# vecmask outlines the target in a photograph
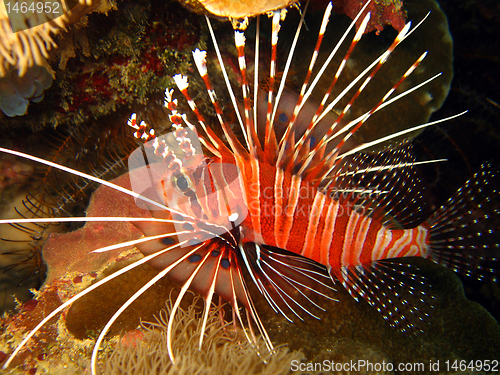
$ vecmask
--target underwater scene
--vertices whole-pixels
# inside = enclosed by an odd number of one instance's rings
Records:
[[[500,8],[494,0],[338,0],[326,1],[88,0],[84,1],[0,0],[0,364],[2,374],[500,374],[500,60]]]

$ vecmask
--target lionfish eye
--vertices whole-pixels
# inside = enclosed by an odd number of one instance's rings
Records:
[[[179,175],[174,177],[172,182],[173,186],[183,193],[184,193],[191,189],[190,188],[189,180],[182,174]]]

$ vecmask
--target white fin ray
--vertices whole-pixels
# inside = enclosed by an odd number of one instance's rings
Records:
[[[356,24],[356,23],[363,13],[368,7],[372,0],[369,0],[363,7],[353,20],[342,36],[317,74],[315,78],[304,96],[303,102],[298,111],[300,112],[304,103],[306,103],[309,97],[324,73],[333,58],[336,54],[343,43],[349,34]]]
[[[234,93],[226,70],[216,38],[209,18],[205,16],[206,20],[212,40],[223,75],[228,91],[229,92],[234,109],[236,115],[241,128],[248,148],[250,148],[250,144],[246,133],[244,124],[240,114]]]
[[[140,194],[107,181],[80,171],[37,157],[24,153],[0,147],[0,152],[2,152],[20,157],[63,171],[79,177],[93,181],[117,191],[124,193],[135,198],[151,204],[156,207],[177,214],[185,215],[164,205],[145,197]]]
[[[376,59],[355,78],[351,82],[329,105],[325,108],[320,116],[316,119],[315,124],[319,123],[334,107],[359,81],[375,67],[385,64],[392,51],[387,50],[383,53]],[[398,35],[394,41],[392,50],[394,50],[404,39],[411,27],[411,22],[408,22],[402,30],[398,34]],[[364,81],[358,92],[362,91],[363,88],[367,86],[371,79],[370,77],[375,75],[371,73],[369,77]],[[346,112],[345,107],[343,112]]]
[[[434,80],[444,73],[441,72],[428,79],[406,90],[394,97],[386,101],[379,106],[373,113],[375,113],[386,107],[390,105],[409,94],[413,92]],[[367,115],[369,111],[367,111],[356,119],[351,121],[347,124],[341,129],[330,137],[327,141],[328,143],[338,136],[350,130],[354,126],[364,119],[366,115]]]
[[[121,306],[109,320],[101,332],[94,346],[91,358],[91,369],[92,375],[97,375],[96,367],[97,363],[97,357],[99,349],[103,340],[112,324],[114,323],[123,312],[128,307],[147,290],[174,268],[193,254],[200,248],[204,246],[204,244],[199,244],[201,245],[191,250],[159,273],[147,283],[143,286]],[[169,355],[173,363],[174,361],[174,357],[171,348],[171,341],[168,341],[168,345]],[[171,313],[171,318],[176,314],[174,308]],[[169,325],[167,333],[171,331],[171,326]],[[157,255],[162,253],[161,251],[151,255]],[[181,295],[179,294],[178,300],[182,299]]]
[[[362,72],[333,100],[316,120],[314,124],[319,123],[350,90],[375,66],[378,62],[388,58],[387,51],[383,53],[376,59]],[[411,28],[411,22],[409,22],[404,26],[409,28],[402,34],[403,30],[398,34],[399,40],[398,45],[411,35],[415,30],[417,30],[428,17],[430,13],[430,11],[418,24]],[[438,73],[437,75],[428,80],[421,84],[416,86],[414,90],[431,81],[443,73]],[[393,102],[397,98],[395,98],[386,104],[387,105]],[[359,120],[360,121],[365,117],[362,115]],[[378,108],[380,109],[384,107]]]
[[[461,116],[468,112],[467,110],[460,113],[441,119],[423,124],[398,132],[389,135],[370,142],[365,143],[357,147],[338,156],[337,159],[341,159],[345,157],[370,148],[385,142],[389,140],[394,139],[412,132],[418,130],[433,126],[437,124],[445,122]]]
[[[427,55],[426,51],[416,60],[399,80],[391,88],[375,106],[363,116],[361,120],[350,132],[346,134],[340,142],[326,155],[326,159],[332,158],[339,154],[346,141],[367,121],[370,117],[392,94],[415,70]],[[340,118],[346,113],[346,108],[342,113],[331,128],[332,131],[337,125]],[[324,173],[324,176],[328,175],[338,164],[334,162],[328,171]],[[358,95],[362,90],[363,88],[368,82],[372,76],[371,74],[362,86],[358,91]],[[309,157],[313,156],[318,147],[317,147],[310,153]],[[326,145],[332,138],[325,140],[324,145]],[[348,108],[350,103],[345,107]]]
[[[289,51],[287,60],[283,71],[281,80],[280,81],[280,85],[278,89],[271,117],[271,124],[273,124],[275,119],[276,114],[279,104],[285,85],[286,79],[288,75],[290,67],[293,57],[298,40],[304,21],[305,14],[307,10],[309,4],[308,0],[303,11],[291,46]]]
[[[253,108],[254,128],[256,133],[258,129],[257,118],[258,120],[258,98],[259,76],[258,72],[259,70],[259,60],[260,50],[259,52],[260,44],[260,16],[257,16],[256,26],[255,45],[255,49],[254,72],[254,89],[253,104]]]
[[[153,222],[176,223],[180,223],[184,222],[175,220],[154,218],[132,217],[110,217],[107,216],[103,217],[72,217],[50,218],[17,219],[1,219],[0,224],[10,224],[33,223],[51,223],[74,222],[141,222]]]
[[[433,160],[429,160],[417,162],[392,164],[390,165],[375,166],[363,169],[356,170],[354,171],[344,172],[336,174],[336,177],[345,176],[353,176],[359,174],[363,174],[367,172],[373,172],[378,171],[389,170],[395,168],[402,168],[416,166],[414,165],[435,164],[433,163],[448,161],[448,159],[435,159]]]

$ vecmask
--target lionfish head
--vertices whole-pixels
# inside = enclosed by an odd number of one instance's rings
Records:
[[[146,140],[143,146],[134,152],[130,158],[132,190],[157,202],[158,206],[146,205],[155,217],[170,217],[177,229],[177,233],[180,240],[184,238],[192,245],[202,242],[211,238],[223,236],[231,231],[244,220],[248,212],[245,202],[245,191],[238,167],[231,163],[224,163],[218,157],[207,158],[202,152],[202,148],[195,129],[186,129],[180,124],[185,115],[180,115],[176,109],[177,102],[171,98],[171,91],[166,91],[165,105],[173,112],[169,115],[175,131],[157,138],[153,130],[147,131],[147,125],[143,122],[138,126],[134,113],[129,120],[129,125],[137,130],[134,136]],[[149,178],[144,179],[144,174],[134,175],[134,170],[142,170],[147,167]],[[233,235],[229,242],[234,248],[238,245]],[[140,197],[136,202],[140,205],[145,205]]]

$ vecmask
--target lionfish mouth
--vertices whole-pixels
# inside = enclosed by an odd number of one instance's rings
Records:
[[[135,157],[143,164],[130,168],[130,182],[114,183],[40,158],[0,147],[1,152],[28,159],[102,185],[127,198],[132,197],[141,213],[134,217],[34,218],[0,221],[4,223],[95,222],[130,222],[142,233],[143,237],[95,249],[92,253],[103,253],[130,246],[138,247],[144,257],[103,278],[67,300],[38,323],[17,346],[3,366],[5,370],[43,326],[74,302],[117,277],[145,263],[153,265],[160,272],[129,298],[105,325],[95,343],[91,365],[92,373],[96,374],[99,349],[109,329],[123,311],[160,279],[168,276],[182,287],[167,322],[168,356],[176,362],[172,346],[174,318],[189,288],[200,293],[205,301],[201,329],[205,331],[212,302],[216,294],[230,304],[235,325],[241,325],[247,341],[257,346],[255,327],[271,353],[275,349],[254,302],[253,292],[260,293],[275,311],[291,321],[321,310],[317,297],[335,300],[333,283],[341,284],[356,300],[363,299],[378,310],[390,324],[404,330],[419,330],[429,299],[419,288],[426,282],[410,264],[385,260],[419,256],[431,259],[468,275],[471,271],[471,252],[497,231],[484,227],[492,213],[479,211],[494,175],[485,168],[454,197],[427,220],[419,220],[419,194],[413,169],[414,165],[441,161],[414,162],[406,145],[373,151],[419,130],[461,116],[464,112],[451,117],[414,126],[368,140],[354,137],[379,111],[402,100],[439,77],[439,72],[412,85],[408,85],[408,78],[418,71],[428,52],[413,60],[389,86],[364,109],[358,109],[358,104],[386,66],[391,64],[391,55],[425,22],[426,16],[416,25],[406,24],[383,52],[376,56],[345,86],[339,87],[369,22],[368,1],[329,51],[324,52],[332,7],[330,2],[324,13],[308,63],[307,71],[294,92],[287,83],[297,79],[291,64],[300,52],[297,41],[304,30],[304,10],[286,53],[284,65],[278,66],[278,45],[283,11],[273,12],[270,33],[269,74],[262,78],[260,19],[256,21],[255,46],[249,47],[243,32],[235,31],[236,64],[225,62],[210,20],[206,19],[222,77],[208,72],[206,51],[194,50],[193,58],[206,92],[206,99],[223,134],[215,132],[191,91],[192,79],[182,75],[172,77],[186,102],[183,107],[174,96],[174,90],[165,90],[165,102],[173,128],[173,136],[161,137],[134,114],[128,120],[136,138],[144,143]],[[405,283],[421,304],[412,305],[396,289]],[[474,260],[493,260],[495,255],[488,249],[497,243],[481,244],[483,251]],[[494,279],[499,272],[477,266],[477,277]],[[470,231],[466,234],[453,234],[453,224]],[[246,51],[253,48],[253,74]],[[228,110],[232,113],[233,122],[226,119]],[[203,333],[199,340],[200,349],[204,338]],[[475,226],[481,220],[482,230]],[[489,194],[499,196],[496,189]]]

